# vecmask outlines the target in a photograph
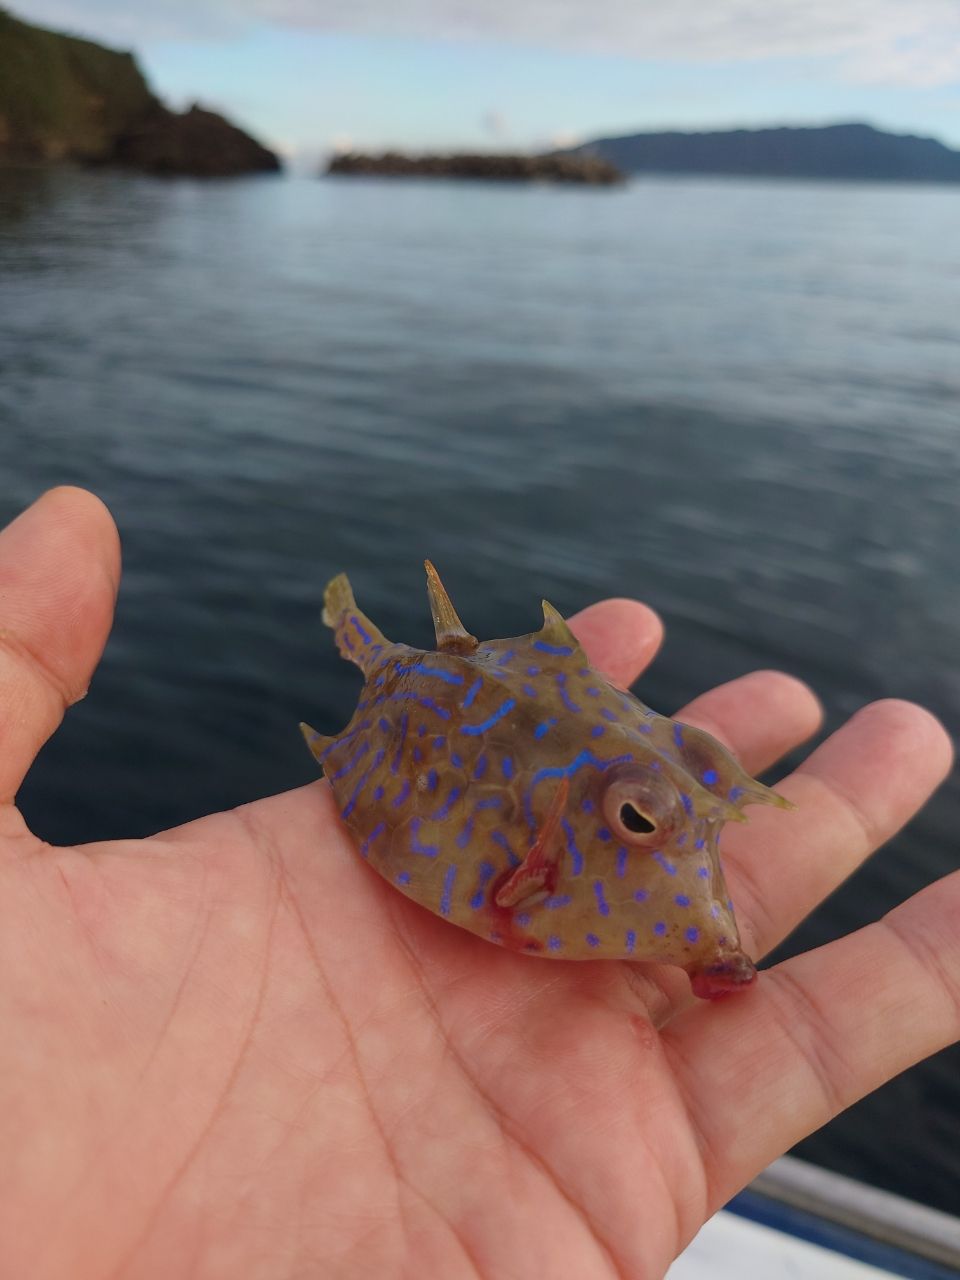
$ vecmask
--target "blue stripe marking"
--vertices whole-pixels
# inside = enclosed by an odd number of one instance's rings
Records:
[[[626,931],[625,942],[625,947],[628,952],[633,952],[636,944],[636,933],[633,929]]]
[[[431,768],[428,773],[427,778],[427,787],[430,792],[435,791],[438,784],[438,775],[436,769]]]
[[[494,875],[495,868],[492,864],[484,860],[479,863],[479,888],[474,894],[470,901],[470,905],[471,909],[476,910],[482,906],[484,901],[484,889]]]
[[[433,743],[432,744],[434,749],[439,750],[445,744],[446,738],[442,734],[433,739]]]
[[[337,747],[343,746],[371,725],[371,720],[367,719],[351,731],[336,738],[328,745],[320,755],[319,759],[323,761],[328,754]],[[316,735],[317,738],[322,735]]]
[[[531,684],[524,684],[521,689],[525,695],[529,697],[537,697],[537,691]]]
[[[401,717],[400,728],[400,736],[393,759],[391,763],[391,773],[395,775],[398,773],[409,722],[408,714],[405,711]]]
[[[610,912],[609,904],[606,902],[603,882],[599,879],[595,881],[593,886],[599,912],[604,916],[608,916]]]
[[[466,709],[472,705],[481,687],[483,682],[481,677],[477,677],[466,693],[462,705]]]
[[[344,819],[348,818],[353,811],[360,793],[373,772],[382,763],[385,754],[382,750],[377,752],[374,760],[361,777],[357,783],[346,806],[341,812]]]
[[[539,674],[540,668],[534,665],[526,667],[526,674],[529,676],[534,677]]]
[[[604,726],[600,725],[596,725],[591,730],[591,737],[597,738],[604,735],[606,731]]]
[[[552,717],[537,725],[534,731],[534,735],[537,740],[541,739],[549,730],[553,726],[557,723],[557,719]]]
[[[393,808],[399,808],[407,798],[409,796],[411,788],[409,780],[405,779],[402,785],[401,790],[392,802]]]
[[[681,793],[680,797],[685,811],[688,816],[693,816],[693,805],[691,797],[685,793]]]
[[[439,851],[439,847],[435,845],[427,845],[423,844],[419,841],[418,834],[421,823],[421,819],[417,818],[410,823],[410,844],[411,850],[415,853],[430,857],[436,857]]]
[[[425,724],[421,723],[418,727],[418,737],[420,738],[425,737],[428,731]]]
[[[512,758],[508,756],[504,756],[501,762],[501,766],[504,778],[508,780],[512,778],[514,773],[514,768]]]
[[[678,723],[674,723],[673,733],[674,741],[677,746],[681,748],[684,746],[683,731],[683,726]]]
[[[470,735],[479,735],[495,725],[515,707],[515,699],[510,698],[485,721],[477,725],[461,725],[461,732]]]
[[[476,762],[473,774],[474,780],[480,780],[484,775],[486,771],[488,762],[485,754],[481,754],[478,758]]]
[[[361,843],[361,854],[365,857],[371,845],[385,829],[385,823],[381,820],[368,837]]]
[[[446,800],[438,811],[432,815],[429,820],[435,822],[444,820],[449,814],[451,809],[458,799],[461,793],[459,787],[453,787],[450,792]]]
[[[336,780],[349,774],[364,756],[370,751],[369,742],[363,742],[354,753],[338,770],[331,775],[331,781]]]
[[[600,711],[601,716],[609,722],[616,722],[618,718],[614,712],[608,708],[604,707]]]
[[[391,722],[384,717],[380,717],[378,724],[382,732],[389,732],[392,728]]]
[[[370,644],[371,640],[371,636],[366,632],[355,615],[351,615],[349,620],[359,635],[364,644]]]
[[[628,853],[627,847],[619,846],[617,851],[616,872],[617,876],[621,878],[625,875]]]
[[[459,685],[463,683],[463,677],[459,675],[440,668],[431,667],[419,661],[405,666],[396,666],[396,674],[402,675],[414,672],[440,679],[447,683]]]
[[[532,809],[532,792],[541,780],[556,777],[570,777],[586,764],[590,764],[602,771],[614,765],[632,760],[633,756],[629,753],[601,761],[588,749],[584,749],[567,765],[541,768],[534,776],[524,796],[524,807],[526,819],[531,829],[536,826]]]
[[[412,756],[413,762],[417,764],[421,763],[423,756],[422,750],[419,746],[415,745],[412,751]]]
[[[520,860],[513,851],[505,835],[500,830],[495,830],[491,832],[491,839],[506,852],[514,865],[518,865]]]
[[[471,814],[466,823],[456,838],[456,843],[459,848],[463,849],[469,844],[472,837],[475,818]]]
[[[443,915],[448,915],[450,911],[453,885],[456,878],[458,868],[455,863],[449,865],[446,871],[444,879],[440,903],[440,913]]]
[[[384,788],[382,785],[378,785],[373,794],[373,800],[379,802],[383,798],[384,794]]]
[[[572,901],[571,895],[558,895],[547,898],[542,905],[549,909],[558,909],[569,905]]]
[[[653,855],[654,860],[671,876],[676,875],[677,871],[676,867],[667,860],[661,852],[655,852]]]
[[[403,690],[392,694],[379,696],[375,701],[379,703],[390,701],[413,701],[422,706],[433,711],[443,719],[449,719],[451,714],[448,709],[440,706],[431,698],[420,695],[412,690]]]
[[[451,764],[456,768],[461,768],[463,763],[461,755],[455,752],[451,754],[450,759]]]
[[[567,819],[563,818],[561,821],[565,835],[567,848],[571,856],[573,867],[572,875],[578,876],[582,873],[584,862],[583,856],[576,844],[573,828]]]
[[[563,645],[552,645],[547,642],[541,640],[533,641],[533,648],[550,654],[564,656],[571,655],[574,651],[572,647]]]
[[[566,674],[557,672],[556,681],[560,693],[561,699],[568,710],[575,713],[579,713],[581,708],[571,700],[566,690]]]
[[[349,635],[343,626],[340,627],[339,635],[348,650],[351,652],[355,652],[355,646]]]
[[[475,810],[499,808],[501,804],[501,797],[496,795],[481,798],[475,805]]]

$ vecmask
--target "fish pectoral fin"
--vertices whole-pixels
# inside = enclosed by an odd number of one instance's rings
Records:
[[[466,631],[444,587],[434,566],[429,560],[425,560],[425,564],[429,602],[435,628],[437,647],[439,651],[466,654],[472,653],[478,646],[478,639]]]
[[[562,848],[557,838],[557,830],[566,805],[569,791],[569,780],[563,777],[551,802],[550,808],[531,847],[522,861],[500,887],[495,896],[496,906],[510,910],[525,904],[533,905],[532,900],[552,890],[555,884]]]
[[[336,739],[322,735],[305,723],[301,722],[300,729],[309,749],[318,763],[323,764],[323,756],[326,750]]]

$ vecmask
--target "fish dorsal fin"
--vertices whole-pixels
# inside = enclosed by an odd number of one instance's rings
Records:
[[[543,599],[542,604],[544,625],[534,638],[534,646],[564,656],[581,652],[579,643],[560,613],[547,601]]]
[[[437,647],[438,651],[462,654],[472,653],[478,646],[478,639],[466,631],[443,586],[435,568],[430,561],[426,559],[425,564],[429,602],[435,627]]]
[[[383,634],[357,606],[349,580],[342,572],[328,583],[324,595],[323,622],[334,631],[338,649],[343,657],[359,666],[365,674],[377,663],[379,656],[389,643]]]

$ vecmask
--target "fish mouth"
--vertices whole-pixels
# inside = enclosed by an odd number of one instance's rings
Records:
[[[694,995],[700,998],[713,1000],[744,991],[756,981],[757,971],[752,960],[742,950],[726,955],[720,960],[690,973],[691,987]]]

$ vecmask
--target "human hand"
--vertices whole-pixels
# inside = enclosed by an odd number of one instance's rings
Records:
[[[0,1275],[41,1280],[340,1277],[645,1279],[660,1276],[709,1215],[778,1154],[889,1077],[955,1039],[960,1031],[960,874],[943,879],[867,929],[766,971],[750,992],[712,1005],[694,1001],[680,971],[608,962],[565,963],[509,954],[421,910],[364,867],[340,824],[324,781],[147,839],[53,849],[27,831],[13,798],[37,751],[87,685],[109,630],[120,565],[115,529],[101,503],[78,489],[48,493],[0,537]],[[906,703],[882,702],[862,710],[781,785],[800,813],[752,810],[750,824],[723,832],[724,864],[747,952],[760,958],[921,805],[950,765],[950,743],[933,717]],[[804,685],[766,671],[710,691],[678,715],[713,732],[757,772],[816,730],[820,709]],[[652,657],[661,635],[655,615],[635,602],[606,601],[571,621],[595,665],[627,684]]]

